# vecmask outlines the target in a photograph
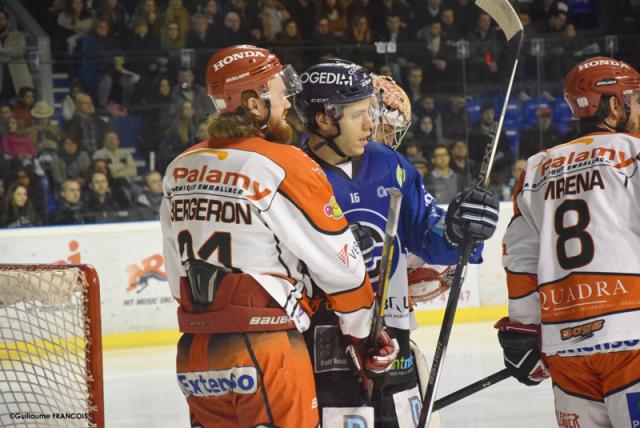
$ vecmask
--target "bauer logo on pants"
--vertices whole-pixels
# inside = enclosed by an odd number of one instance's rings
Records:
[[[198,397],[217,397],[229,393],[246,394],[250,394],[255,392],[257,388],[257,376],[255,367],[234,367],[226,370],[207,371],[203,371],[183,373],[178,373],[177,377],[179,385],[185,396],[188,397],[192,395]]]
[[[640,427],[640,392],[635,392],[631,393],[627,393],[626,395],[629,411],[631,426],[633,428]]]

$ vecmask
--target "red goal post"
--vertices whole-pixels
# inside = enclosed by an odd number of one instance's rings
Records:
[[[99,279],[95,269],[89,265],[10,264],[0,264],[0,426],[61,426],[104,427],[104,403]]]

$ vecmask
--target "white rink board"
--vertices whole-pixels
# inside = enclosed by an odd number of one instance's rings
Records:
[[[160,225],[155,222],[147,222],[94,225],[64,226],[39,228],[0,230],[0,263],[85,263],[94,265],[101,280],[102,324],[104,334],[177,329],[176,304],[170,293],[164,274]],[[513,211],[510,203],[501,204],[499,225],[495,235],[485,245],[484,264],[470,268],[467,282],[463,288],[460,306],[466,307],[506,305],[507,297],[504,271],[501,265],[501,241]],[[444,297],[424,305],[420,305],[417,310],[444,309],[446,302]]]

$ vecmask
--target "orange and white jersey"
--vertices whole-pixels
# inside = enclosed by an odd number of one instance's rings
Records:
[[[640,223],[640,135],[617,133],[593,133],[529,157],[514,193],[514,214],[503,241],[503,264],[507,272],[510,319],[524,323],[542,323],[542,351],[548,354],[571,352],[606,352],[636,345],[640,336]],[[621,346],[608,346],[613,343]]]
[[[183,265],[188,258],[197,258],[218,266],[235,268],[254,277],[287,312],[301,331],[308,327],[308,318],[300,308],[299,301],[312,281],[324,292],[332,309],[340,318],[343,333],[359,337],[368,336],[371,325],[373,294],[359,248],[335,199],[330,185],[320,167],[298,148],[269,142],[259,138],[203,141],[175,158],[167,168],[163,182],[164,196],[160,212],[166,269],[172,294],[180,300],[179,278],[186,276]]]

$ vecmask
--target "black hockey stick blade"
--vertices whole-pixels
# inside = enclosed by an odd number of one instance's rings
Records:
[[[433,412],[440,410],[445,407],[469,396],[501,381],[511,377],[510,372],[506,368],[456,391],[446,396],[435,401],[433,408]]]

